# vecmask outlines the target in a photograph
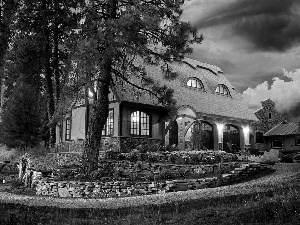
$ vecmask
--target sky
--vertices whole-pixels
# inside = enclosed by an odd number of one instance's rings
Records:
[[[198,30],[199,34],[203,34],[204,38],[203,42],[199,45],[193,45],[194,53],[188,57],[204,62],[219,66],[229,80],[235,87],[237,92],[242,93],[249,106],[249,108],[255,110],[261,107],[261,101],[270,98],[276,102],[278,111],[287,114],[293,118],[300,116],[300,0],[189,0],[184,3],[182,19],[186,21],[190,21]]]

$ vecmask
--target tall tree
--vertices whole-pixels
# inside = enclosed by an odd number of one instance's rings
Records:
[[[3,100],[3,86],[2,84],[4,76],[4,57],[6,53],[8,47],[9,41],[11,34],[10,26],[17,7],[17,0],[1,0],[0,3],[0,90],[0,95],[1,100],[0,105],[2,108]]]
[[[27,0],[20,2],[18,10],[16,20],[14,24],[14,30],[17,37],[21,34],[26,37],[37,38],[33,41],[38,45],[42,42],[41,56],[40,58],[43,65],[39,74],[43,74],[43,85],[46,91],[48,108],[48,122],[51,120],[55,112],[60,98],[64,78],[68,74],[65,70],[66,65],[69,64],[68,57],[69,52],[67,51],[65,45],[68,38],[74,31],[77,27],[80,15],[76,10],[84,0]],[[51,142],[54,143],[55,139],[55,129],[51,128]]]
[[[137,65],[135,59],[142,59],[143,63],[155,62],[156,64],[163,63],[167,63],[173,60],[181,60],[186,53],[191,53],[192,49],[190,47],[190,43],[200,43],[202,40],[202,36],[198,36],[196,30],[189,23],[181,21],[180,17],[182,13],[181,6],[184,1],[164,0],[91,0],[86,2],[84,10],[84,18],[78,44],[80,59],[85,61],[86,77],[91,78],[96,82],[97,89],[94,98],[94,103],[92,107],[93,112],[87,135],[83,157],[83,166],[87,174],[97,168],[98,159],[101,142],[101,132],[106,122],[109,104],[108,97],[109,89],[116,78],[154,95],[165,105],[171,104],[172,90],[165,86],[161,87],[157,84],[148,76],[142,65]],[[131,81],[133,77],[143,81],[143,87],[135,84]],[[171,79],[175,74],[171,72],[167,69],[165,74],[166,78]]]
[[[7,145],[11,147],[16,147],[25,150],[29,147],[33,147],[39,143],[40,139],[41,123],[41,119],[39,113],[39,108],[36,88],[27,83],[22,80],[18,80],[17,84],[13,93],[8,101],[6,106],[2,114],[3,120],[1,124],[1,141]]]

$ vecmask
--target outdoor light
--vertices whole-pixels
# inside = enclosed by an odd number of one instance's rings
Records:
[[[249,126],[245,126],[247,127],[243,127],[243,131],[244,135],[245,145],[249,145],[249,136],[250,130]]]
[[[222,133],[223,132],[224,124],[217,124],[218,133]]]
[[[92,98],[94,94],[93,93],[89,88],[88,93],[89,97]]]
[[[218,136],[218,141],[219,143],[223,143],[223,132],[224,124],[217,124]]]

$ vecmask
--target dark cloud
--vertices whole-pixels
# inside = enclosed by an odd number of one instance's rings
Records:
[[[282,71],[276,71],[266,72],[262,71],[257,73],[260,74],[256,76],[252,76],[248,79],[254,83],[259,84],[265,82],[263,81],[267,81],[269,84],[270,87],[272,85],[274,81],[273,79],[276,77],[277,77],[281,80],[285,81],[286,82],[290,82],[291,80],[292,79],[288,77],[283,75]]]
[[[196,24],[199,29],[219,25],[230,25],[232,34],[236,34],[245,38],[253,44],[252,51],[272,51],[283,52],[291,48],[297,44],[300,44],[300,0],[238,0],[234,2],[223,6],[223,8],[217,10],[201,18]]]

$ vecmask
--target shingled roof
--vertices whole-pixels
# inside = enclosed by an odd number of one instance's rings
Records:
[[[282,122],[264,134],[264,136],[278,136],[291,135],[295,135],[299,134],[299,130],[298,123],[291,122],[287,123],[288,122]]]
[[[148,74],[158,82],[166,85],[174,90],[174,98],[176,99],[178,107],[183,106],[189,106],[196,110],[196,112],[202,113],[208,115],[221,116],[235,119],[239,119],[251,121],[257,121],[257,119],[253,113],[248,108],[245,102],[244,102],[241,94],[235,92],[233,85],[227,79],[220,68],[206,63],[202,63],[192,59],[186,58],[181,62],[174,62],[170,64],[172,71],[176,72],[178,75],[177,79],[173,80],[165,80],[163,77],[161,67],[156,65],[144,65]],[[132,95],[131,88],[125,86],[116,88],[118,97],[122,101],[136,102],[137,103],[157,105],[157,101],[154,97],[150,98],[146,93],[139,96]],[[204,86],[204,90],[192,88],[187,86],[187,82],[190,78],[196,78],[200,79]],[[229,91],[231,96],[226,96],[215,93],[216,87],[220,84],[226,85]]]

